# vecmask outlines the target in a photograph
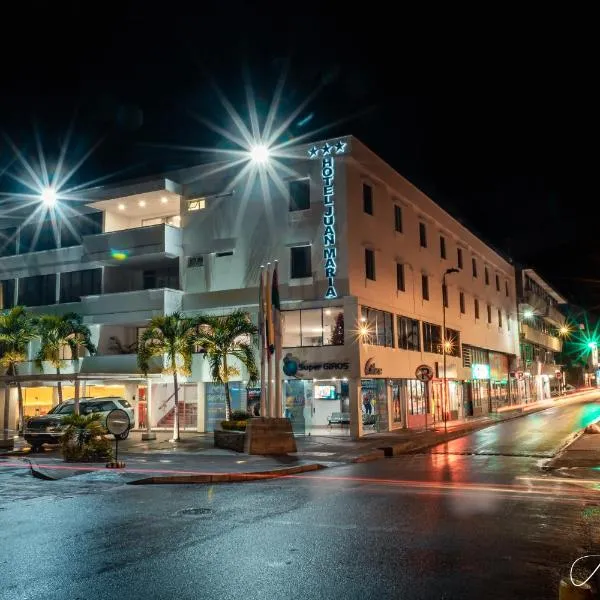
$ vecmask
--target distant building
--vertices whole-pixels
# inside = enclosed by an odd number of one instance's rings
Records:
[[[557,359],[562,349],[561,329],[566,325],[566,317],[558,308],[567,304],[566,300],[550,286],[532,269],[517,270],[517,281],[520,336],[520,360],[517,372],[519,395],[525,403],[549,399],[553,393],[557,393],[562,383],[562,375],[561,366]]]

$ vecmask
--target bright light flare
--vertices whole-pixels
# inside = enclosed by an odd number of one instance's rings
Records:
[[[268,162],[270,157],[270,153],[269,149],[266,145],[262,144],[257,144],[252,146],[250,150],[250,157],[253,162],[257,164],[264,164]]]
[[[571,329],[569,326],[565,325],[564,325],[559,328],[559,335],[562,336],[567,336],[571,333]]]
[[[534,315],[534,312],[531,310],[525,310],[523,315],[525,319],[532,319]]]
[[[47,207],[51,208],[55,206],[57,201],[57,194],[56,190],[52,187],[48,186],[43,188],[41,192],[40,197],[42,201]]]

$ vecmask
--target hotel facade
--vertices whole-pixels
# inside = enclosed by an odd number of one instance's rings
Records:
[[[156,363],[146,377],[136,367],[135,342],[152,317],[180,310],[188,315],[217,314],[241,307],[257,319],[260,266],[278,261],[283,320],[283,361],[274,370],[283,379],[281,405],[297,433],[344,432],[359,437],[371,432],[423,427],[442,420],[483,415],[528,399],[520,380],[520,310],[515,267],[354,138],[348,137],[294,147],[267,165],[248,165],[235,170],[218,163],[169,173],[162,177],[86,191],[68,225],[59,223],[59,236],[54,235],[49,217],[40,227],[0,221],[2,309],[21,304],[38,313],[78,312],[92,331],[99,353],[74,361],[65,356],[65,398],[72,392],[68,378],[77,376],[85,385],[85,395],[120,395],[134,404],[137,428],[170,428],[173,418],[173,384]],[[192,375],[182,382],[182,424],[185,429],[211,432],[224,416],[223,389],[212,381],[201,353],[194,356]],[[45,413],[57,400],[54,369],[35,366],[36,342],[18,372],[24,386],[26,414]],[[257,400],[260,389],[249,386],[243,368],[238,381],[232,383],[234,408],[244,410]],[[0,422],[16,423],[16,394],[4,375],[5,394],[0,394]],[[444,375],[448,384],[444,400]]]

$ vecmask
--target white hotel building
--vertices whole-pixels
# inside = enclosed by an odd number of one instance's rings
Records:
[[[36,241],[33,225],[19,229],[13,220],[0,222],[0,255],[3,309],[21,303],[40,313],[80,312],[92,331],[100,352],[65,367],[65,378],[75,370],[86,384],[86,395],[120,394],[136,404],[136,426],[169,427],[173,417],[172,383],[155,368],[146,378],[138,371],[134,351],[139,333],[152,316],[180,309],[191,315],[209,311],[217,314],[239,306],[257,315],[259,266],[278,259],[284,326],[284,360],[277,370],[284,380],[282,406],[298,433],[328,431],[329,416],[341,412],[351,427],[331,426],[336,433],[347,430],[357,437],[371,432],[417,427],[443,419],[442,276],[449,267],[459,271],[448,275],[446,296],[448,419],[481,414],[518,402],[516,381],[511,378],[519,351],[515,273],[513,266],[353,137],[294,147],[293,156],[280,160],[280,185],[260,186],[266,178],[207,165],[170,173],[162,177],[92,190],[82,199],[82,216],[70,220],[80,237],[62,225],[58,242],[45,223]],[[222,389],[212,382],[200,353],[194,359],[192,375],[183,384],[182,416],[186,430],[211,431],[224,413]],[[37,369],[31,361],[19,369],[25,388],[26,415],[47,411],[56,400],[52,368]],[[233,391],[234,408],[243,408],[256,397],[257,389],[247,389],[243,372]],[[0,394],[0,421],[16,422],[16,395]],[[421,364],[430,366],[434,378],[427,388],[414,375]]]

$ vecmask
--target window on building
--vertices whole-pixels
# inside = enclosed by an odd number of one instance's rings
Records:
[[[290,212],[302,210],[306,210],[310,208],[310,179],[299,179],[301,180],[289,181],[289,210]]]
[[[429,300],[429,285],[428,276],[424,274],[422,276],[422,296],[423,300]]]
[[[446,241],[444,236],[440,236],[440,255],[441,259],[446,259]]]
[[[492,322],[492,308],[490,304],[487,304],[487,320],[488,324],[491,324]]]
[[[224,251],[222,252],[218,252],[214,255],[218,258],[222,258],[225,257],[233,256],[234,252],[232,251]]]
[[[479,305],[479,301],[476,297],[474,300],[474,313],[475,319],[479,319],[480,318]]]
[[[204,198],[195,198],[197,199],[192,199],[188,200],[188,211],[193,211],[204,210],[206,207],[206,199]]]
[[[402,233],[403,229],[402,210],[401,206],[397,205],[394,205],[394,213],[395,231],[401,233]]]
[[[417,320],[402,316],[397,316],[398,340],[398,348],[415,351],[420,351],[420,322]]]
[[[37,222],[24,225],[21,227],[19,237],[19,252],[22,254],[31,252],[55,249],[59,247],[58,234],[50,220],[44,220],[41,224]]]
[[[40,306],[54,304],[56,303],[56,274],[50,274],[46,275],[38,275],[19,279],[18,292],[18,304],[24,306]]]
[[[160,289],[164,288],[175,289],[180,289],[179,276],[179,270],[178,265],[143,271],[143,289]]]
[[[420,246],[424,248],[427,248],[427,235],[426,224],[421,222],[419,224],[419,230]]]
[[[373,345],[389,347],[394,347],[393,330],[393,316],[391,313],[363,306],[361,308],[361,327],[367,328],[367,333],[361,337],[363,343]]]
[[[344,316],[343,307],[329,307],[325,308],[282,311],[282,345],[287,348],[338,345],[344,345]]]
[[[396,263],[397,288],[398,291],[405,291],[405,279],[404,264],[400,263]]]
[[[498,322],[499,328],[502,328],[502,312],[499,308],[497,312],[498,314]]]
[[[372,215],[374,214],[373,207],[373,190],[371,186],[363,182],[363,211],[367,214]]]
[[[6,280],[0,281],[0,310],[13,308],[14,306],[15,282],[14,278]]]
[[[461,291],[459,294],[459,299],[460,311],[463,315],[464,314],[466,313],[465,304],[465,297],[464,292]]]
[[[495,277],[496,287],[496,291],[500,292],[500,278],[498,274],[496,274]]]
[[[423,322],[423,351],[438,354],[442,354],[442,337],[441,328],[439,325]]]
[[[484,268],[484,277],[485,285],[489,285],[490,283],[488,267],[486,265]]]
[[[456,330],[450,328],[446,328],[445,352],[448,356],[459,357],[461,356],[460,332]]]
[[[478,274],[477,269],[477,262],[475,257],[473,257],[472,260],[472,276],[475,278],[477,278]]]
[[[511,327],[511,325],[510,314],[507,310],[506,317],[507,329],[510,333]]]
[[[509,283],[507,279],[505,282],[505,293],[506,297],[508,297],[510,296],[509,287]]]
[[[463,252],[462,248],[457,248],[457,266],[459,269],[463,269]]]
[[[367,279],[372,280],[376,280],[375,259],[375,254],[373,250],[369,249],[365,249],[365,275]]]
[[[442,297],[444,306],[447,308],[449,307],[448,294],[448,292],[447,285],[442,285]]]
[[[102,269],[92,269],[60,273],[60,303],[75,302],[79,302],[82,296],[95,295],[101,294],[102,278]]]
[[[311,252],[311,245],[305,245],[290,248],[290,275],[291,279],[303,278],[312,277]]]

